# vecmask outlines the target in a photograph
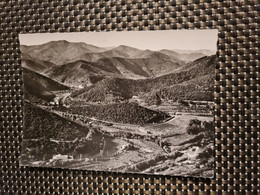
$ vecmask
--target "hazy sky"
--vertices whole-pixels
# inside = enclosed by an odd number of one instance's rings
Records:
[[[125,45],[130,46],[141,49],[148,49],[152,50],[169,49],[194,50],[207,49],[216,51],[217,46],[218,30],[214,29],[210,30],[174,30],[152,31],[141,31],[101,32],[91,32],[69,33],[47,33],[25,34],[19,34],[20,45],[37,45],[45,43],[51,41],[62,40],[66,40],[70,42],[83,42],[101,47],[112,47],[121,45]]]

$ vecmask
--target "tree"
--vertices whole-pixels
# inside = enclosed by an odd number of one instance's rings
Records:
[[[201,126],[201,121],[197,119],[192,119],[192,121],[191,119],[187,128],[186,127],[186,132],[189,134],[197,134],[201,132],[202,131],[203,131],[202,127]]]

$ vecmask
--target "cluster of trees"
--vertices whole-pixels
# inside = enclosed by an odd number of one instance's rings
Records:
[[[94,105],[75,107],[70,107],[70,108],[69,112],[75,114],[80,114],[85,113],[83,114],[89,117],[94,117],[100,120],[102,120],[114,122],[125,123],[143,125],[143,124],[148,123],[158,122],[165,119],[169,117],[170,116],[163,112],[154,111],[140,106],[136,103],[129,103],[126,102],[122,103],[116,103],[104,105]]]
[[[47,101],[32,94],[25,88],[24,89],[24,96],[25,100],[27,100],[32,103],[41,104],[46,104],[50,101]]]
[[[35,139],[43,137],[48,138],[68,139],[70,140],[83,136],[87,134],[89,130],[87,127],[74,123],[63,118],[58,115],[49,112],[43,109],[33,105],[29,103],[25,103],[24,110],[25,115],[24,120],[24,126],[26,127],[24,130],[24,138],[27,139]]]
[[[80,154],[87,155],[89,155],[98,154],[101,149],[102,149],[103,145],[102,145],[104,138],[101,134],[93,130],[93,133],[90,139],[86,139],[86,135],[75,134],[74,136],[79,136],[74,139],[75,140],[68,141],[68,140],[57,137],[53,139],[51,139],[48,135],[41,137],[36,138],[38,139],[27,139],[24,141],[24,145],[23,147],[25,156],[22,158],[23,162],[31,160],[46,160],[51,159],[53,155],[58,154],[71,154],[76,158],[80,156]]]
[[[214,99],[214,75],[212,75],[214,74],[208,75],[194,79],[191,80],[182,84],[177,84],[169,86],[159,88],[156,90],[146,94],[145,97],[145,102],[151,105],[156,105],[160,104],[160,99],[163,99],[175,101],[179,101],[184,99],[188,100],[199,101],[213,101]]]
[[[197,119],[191,119],[186,129],[186,132],[189,134],[199,134],[200,132],[209,131],[213,131],[213,121],[203,121],[203,122]]]
[[[37,82],[35,83],[40,84],[46,88],[50,91],[64,90],[68,90],[70,88],[53,80],[45,76],[31,70],[27,68],[23,67],[23,71],[24,77],[28,78],[32,81]],[[26,85],[28,83],[25,83],[25,87]]]
[[[89,139],[83,138],[78,141],[75,145],[73,152],[74,156],[77,158],[81,157],[79,156],[81,155],[90,157],[94,155],[99,154],[100,150],[102,150],[104,146],[105,138],[100,134],[96,132],[93,132],[93,134],[91,138]]]
[[[43,137],[43,138],[38,139],[37,141],[31,140],[26,140],[23,147],[25,151],[24,150],[25,157],[21,159],[24,160],[47,160],[51,159],[55,154],[65,154],[69,153],[73,151],[73,147],[76,147],[71,143],[67,143],[63,142],[61,143],[57,143]]]
[[[62,141],[58,143],[56,142],[50,141],[50,139],[46,139],[44,138],[42,139],[38,139],[37,141],[31,140],[27,140],[25,144],[24,143],[24,148],[28,148],[29,150],[25,149],[24,154],[23,161],[36,160],[47,160],[52,159],[53,155],[60,154],[70,154],[74,156],[76,158],[80,156],[80,154],[84,155],[82,156],[98,154],[103,147],[101,138],[99,139],[95,138],[95,139],[90,141],[82,139],[84,140],[77,139],[77,141],[73,142],[68,142]]]
[[[94,84],[102,80],[103,78],[104,80],[104,76],[100,75],[91,75],[90,74],[89,79],[92,84]]]
[[[127,79],[115,78],[110,78],[108,79],[104,79],[96,84],[85,88],[81,90],[77,91],[72,94],[72,97],[77,97],[81,99],[84,99],[84,101],[91,102],[111,102],[121,100],[128,99],[132,97],[132,94],[127,85],[124,81],[128,80]]]

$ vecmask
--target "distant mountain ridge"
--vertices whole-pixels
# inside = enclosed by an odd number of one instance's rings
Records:
[[[106,51],[106,49],[98,47],[88,44],[80,42],[78,43],[70,42],[63,40],[61,41],[52,41],[41,45],[25,46],[21,46],[22,57],[24,53],[25,54],[30,54],[31,57],[38,60],[48,61],[56,65],[60,65],[79,59],[82,54],[96,52],[101,52]]]
[[[177,52],[177,53],[184,54],[199,53],[201,53],[205,55],[206,56],[216,55],[216,51],[214,50],[207,49],[193,50],[187,50],[175,49],[177,50],[173,50]]]
[[[180,61],[185,56],[191,55],[194,59],[194,54],[201,56],[212,55],[212,51],[206,50],[193,51],[189,50],[175,50],[163,49],[159,51],[143,50],[128,46],[124,45],[120,45],[116,47],[108,47],[104,48],[81,42],[70,42],[63,40],[59,41],[53,41],[49,42],[39,45],[34,45],[30,46],[22,45],[21,46],[22,55],[30,54],[32,58],[45,61],[48,61],[54,64],[59,65],[82,59],[83,60],[92,61],[97,60],[104,57],[113,57],[136,58],[142,58],[147,56],[154,52],[161,53],[169,55],[170,53],[170,57],[179,58]],[[91,60],[86,55],[84,60],[84,54],[98,55]],[[193,59],[189,61],[193,61]]]
[[[62,40],[63,41],[52,41],[41,45],[25,46],[21,45],[22,59],[22,65],[34,71],[44,74],[60,81],[66,81],[66,84],[77,85],[85,80],[87,85],[91,84],[89,76],[101,76],[103,77],[109,75],[111,71],[108,69],[116,70],[118,76],[125,78],[142,79],[150,77],[154,77],[164,75],[175,71],[189,62],[202,57],[206,55],[200,53],[182,54],[174,51],[165,49],[160,51],[142,50],[133,47],[122,45],[117,47],[107,48],[98,47],[93,45],[80,42],[70,42]],[[84,62],[85,69],[82,71],[86,73],[81,80],[76,82],[72,75],[70,77],[67,72],[62,73],[63,70],[68,69],[68,64],[78,64],[79,61]],[[72,70],[72,72],[78,73],[76,72]]]

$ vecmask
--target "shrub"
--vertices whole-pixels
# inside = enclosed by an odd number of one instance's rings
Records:
[[[201,126],[201,121],[197,119],[192,119],[192,121],[191,119],[187,128],[186,127],[186,132],[189,134],[197,134],[203,131],[202,127]]]
[[[186,127],[186,132],[189,134],[199,134],[201,132],[209,131],[213,130],[213,121],[203,121],[203,122],[197,119],[192,119],[192,121],[191,119],[187,128]]]

